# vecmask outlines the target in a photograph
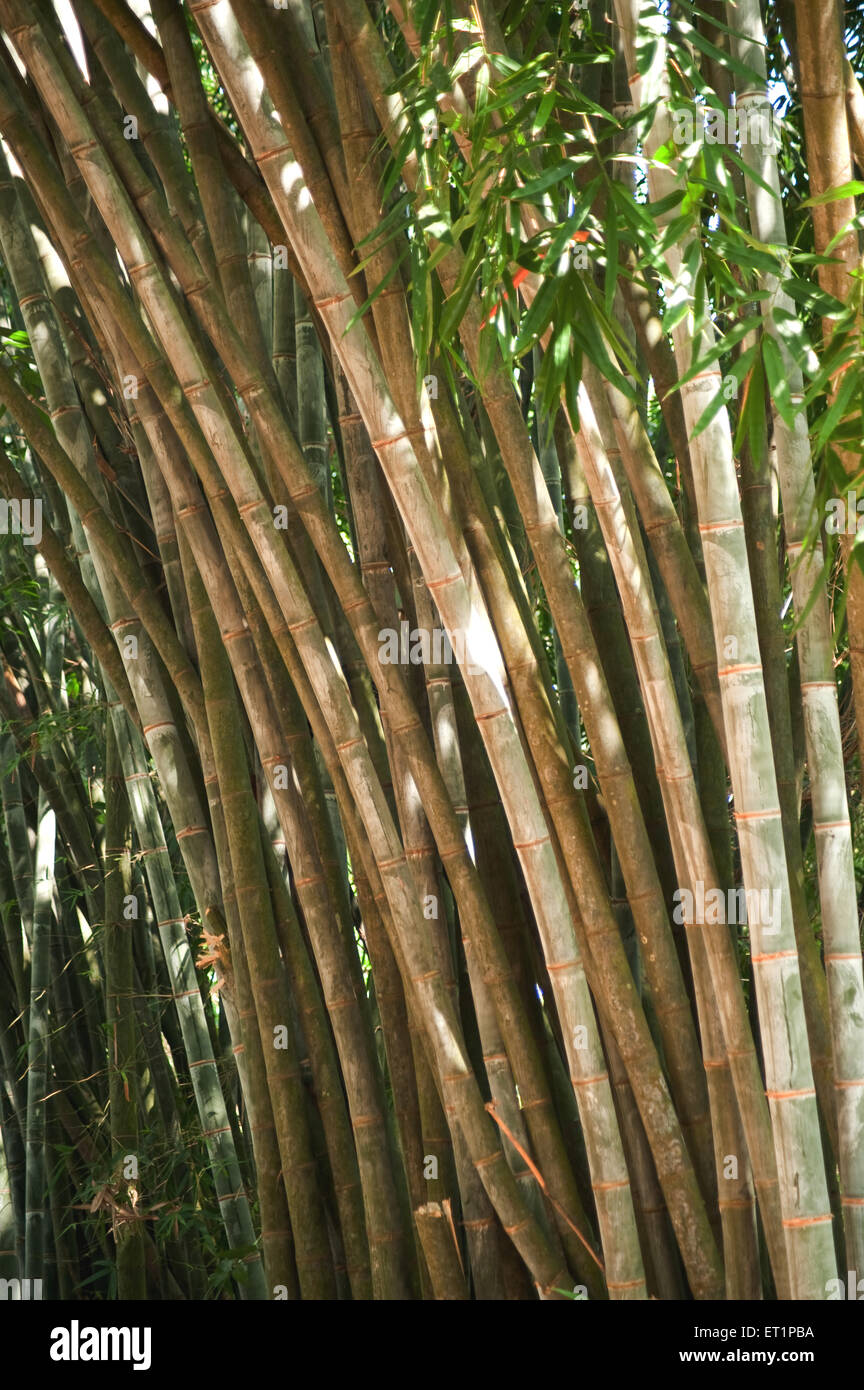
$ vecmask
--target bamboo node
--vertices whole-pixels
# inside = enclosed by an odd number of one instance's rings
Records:
[[[762,668],[761,663],[741,664],[722,668],[718,668],[718,678],[734,675],[752,674],[757,672],[761,674]]]
[[[288,624],[288,631],[294,634],[306,628],[312,627],[316,624],[317,620],[314,614],[297,622]]]
[[[475,715],[475,722],[483,722],[492,720],[499,717],[511,714],[508,706],[501,706],[501,707],[488,713]]]
[[[457,572],[436,580],[428,580],[426,586],[428,590],[435,592],[437,590],[462,581],[463,577],[461,571]]]
[[[96,139],[75,144],[70,144],[69,147],[70,152],[76,159],[83,156],[93,150],[98,150],[99,146],[99,141]]]
[[[765,1094],[768,1099],[777,1101],[804,1098],[815,1096],[815,1089],[814,1087],[785,1091],[774,1091],[766,1090]]]
[[[738,518],[728,519],[728,520],[698,524],[698,530],[700,534],[705,534],[716,531],[743,529],[744,524],[742,519]]]
[[[790,1218],[786,1218],[781,1221],[784,1228],[798,1228],[818,1224],[823,1224],[833,1221],[833,1216],[830,1212],[827,1214],[808,1217]]]
[[[316,307],[319,311],[344,302],[353,297],[349,291],[345,293],[314,301]]]

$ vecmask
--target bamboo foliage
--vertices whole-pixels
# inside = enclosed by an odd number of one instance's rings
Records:
[[[835,6],[706,3],[704,14],[653,0],[615,0],[612,38],[599,7],[370,5],[364,0],[158,0],[146,22],[127,0],[0,0],[0,612],[0,917],[0,1274],[43,1281],[52,1296],[182,1299],[818,1299],[833,1296],[838,1249],[862,1266],[862,960],[856,884],[860,804],[857,504],[861,354],[854,152],[860,144],[858,30],[840,34]],[[819,522],[842,505],[846,592],[833,578],[833,528]],[[766,137],[779,87],[789,98],[778,142]]]

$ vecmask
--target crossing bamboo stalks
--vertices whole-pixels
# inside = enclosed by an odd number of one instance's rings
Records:
[[[532,539],[560,633],[564,635],[565,651],[583,715],[587,719],[598,694],[597,679],[586,680],[584,658],[589,653],[593,664],[599,666],[590,636],[573,587],[568,560],[558,533],[558,523],[525,431],[513,397],[511,385],[500,370],[484,390],[484,403],[492,412],[499,444],[517,487],[522,514],[533,519],[539,507],[543,520],[532,526]],[[634,791],[622,797],[616,786],[616,793],[609,798],[610,809],[630,816],[628,830],[619,840],[635,875],[635,862],[653,866]],[[364,44],[363,53],[369,60],[369,67],[378,75],[386,71],[386,60],[376,46],[377,37],[362,25],[359,8],[356,23],[352,14],[350,33],[352,42]],[[652,895],[631,889],[638,911],[652,912],[653,920],[651,939],[655,937],[659,919],[667,923],[661,930],[668,931],[667,913],[660,897],[658,884],[657,899],[651,903]],[[480,320],[479,313],[469,305],[462,331],[469,358],[477,371],[477,338]],[[623,1016],[632,1019],[632,1005],[626,1000],[625,967],[623,952],[614,965],[620,971],[616,1007],[610,1014],[617,1024]],[[596,747],[603,740],[614,740],[617,731],[613,721],[605,717],[588,733]],[[456,278],[458,257],[451,252],[445,257],[439,270],[445,287]],[[599,885],[592,885],[593,893],[590,911],[585,914],[589,921],[593,919],[604,894]],[[688,1179],[670,1173],[668,1181],[678,1183],[678,1200],[692,1200],[693,1193],[684,1198],[682,1193]],[[607,938],[610,949],[614,949],[618,931],[613,927]],[[614,762],[626,764],[626,756],[620,748],[614,752]],[[647,852],[630,859],[629,850],[635,844]],[[693,1224],[681,1222],[679,1233],[693,1233]],[[599,689],[601,705],[609,700],[601,682]],[[657,1123],[658,1109],[652,1105],[650,1124]],[[655,1152],[661,1152],[663,1143],[658,1132]],[[626,1058],[632,1056],[633,1048],[628,1042],[624,1050]],[[581,885],[586,881],[583,874],[573,877]],[[638,1032],[641,1024],[636,1016],[632,1024]],[[346,16],[343,12],[341,22],[347,33]],[[382,108],[380,114],[383,124],[387,115]],[[528,448],[517,454],[523,441]],[[571,821],[569,836],[575,834]],[[413,181],[414,174],[405,173]]]

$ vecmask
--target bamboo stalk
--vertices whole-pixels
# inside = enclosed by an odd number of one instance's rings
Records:
[[[32,924],[25,1145],[26,1167],[24,1278],[43,1279],[49,1238],[46,1228],[46,1100],[49,1076],[50,952],[56,819],[44,793],[40,792],[34,870],[34,907]]]
[[[798,646],[818,870],[833,1053],[833,1083],[840,1132],[838,1153],[844,1204],[843,1217],[849,1268],[860,1268],[864,1262],[864,1205],[854,1199],[864,1196],[864,1161],[857,1135],[857,1116],[864,1077],[864,1034],[858,1021],[864,989],[842,744],[821,543],[805,546],[814,506],[815,492],[805,416],[798,412],[791,428],[775,408],[772,414],[794,602],[802,623]],[[742,152],[748,173],[747,190],[753,232],[765,242],[782,247],[786,239],[776,155],[767,147],[749,141]],[[761,79],[765,76],[764,33],[759,5],[746,0],[737,8],[733,50]],[[776,328],[772,310],[791,310],[791,303],[772,278],[766,286],[774,295],[761,306],[766,328],[778,343],[793,402],[803,397],[802,374]],[[768,95],[764,89],[737,101],[745,109],[765,110]],[[815,38],[808,17],[802,40]],[[812,110],[804,119],[814,121]],[[854,626],[850,609],[850,634]]]
[[[691,434],[704,406],[706,391],[716,390],[721,373],[712,369],[682,389],[698,505],[716,646],[724,653],[728,637],[734,640],[733,654],[719,672],[745,886],[756,892],[766,885],[780,893],[781,917],[767,937],[763,925],[751,924],[752,950],[780,1190],[780,1203],[790,1265],[792,1296],[821,1298],[834,1266],[831,1222],[801,992],[800,971],[791,918],[786,865],[760,659],[728,418],[723,409],[695,441]],[[665,45],[651,20],[655,45],[651,69],[635,85],[634,100],[646,102],[664,91]],[[632,0],[615,0],[631,68],[635,71],[634,36],[649,19]],[[693,351],[709,346],[711,333],[706,327],[695,340],[693,325],[674,334],[679,371],[687,371]],[[681,248],[671,248],[669,280],[681,293]],[[659,107],[648,153],[661,138],[668,112]],[[649,170],[652,199],[667,190]]]
[[[115,1216],[114,1229],[117,1254],[118,1293],[121,1299],[143,1299],[146,1295],[143,1230],[137,1206],[143,1194],[137,1180],[138,1160],[138,1080],[135,1015],[132,1000],[134,985],[132,944],[133,922],[123,914],[131,891],[131,821],[116,739],[110,719],[106,721],[106,800],[104,862],[105,872],[105,940],[104,951],[107,1017],[111,1030],[109,1037],[109,1063],[111,1142],[113,1158],[123,1174],[117,1178],[124,1210]],[[134,1170],[129,1168],[129,1158],[134,1159]]]
[[[446,1300],[466,1300],[469,1296],[454,1237],[447,1224],[443,1210],[439,1203],[428,1203],[416,1209],[414,1215],[436,1298]]]

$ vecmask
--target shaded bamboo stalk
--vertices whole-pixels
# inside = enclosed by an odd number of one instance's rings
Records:
[[[436,1299],[451,1300],[466,1300],[469,1296],[454,1234],[439,1203],[428,1203],[416,1209],[414,1215]]]
[[[798,647],[824,938],[824,954],[833,1044],[833,1080],[839,1130],[839,1158],[848,1266],[856,1269],[864,1266],[864,1160],[858,1127],[864,1072],[864,991],[853,858],[842,742],[821,541],[805,544],[812,521],[816,494],[804,411],[797,411],[792,427],[774,407],[773,423],[794,602],[802,621]],[[769,147],[750,140],[741,151],[748,171],[747,190],[753,231],[762,241],[781,247],[787,244],[776,155]],[[737,56],[761,77],[765,77],[764,32],[759,4],[744,0],[737,7],[732,43]],[[803,377],[773,319],[774,308],[788,312],[794,307],[771,278],[765,286],[774,293],[761,307],[766,327],[778,344],[793,404],[803,400]],[[770,109],[765,89],[736,99],[743,111]],[[860,579],[850,574],[850,585],[856,588]],[[854,627],[850,608],[850,634]]]
[[[109,1075],[112,1160],[118,1169],[121,1211],[114,1214],[114,1231],[117,1250],[118,1295],[122,1299],[143,1299],[146,1291],[144,1235],[141,1215],[137,1209],[143,1194],[138,1172],[138,1067],[136,1057],[136,1026],[133,1000],[134,988],[132,935],[134,918],[127,916],[131,895],[131,821],[116,738],[110,718],[107,722],[105,790],[106,797],[104,862],[105,870],[105,940],[104,951],[107,1021],[109,1025]]]

